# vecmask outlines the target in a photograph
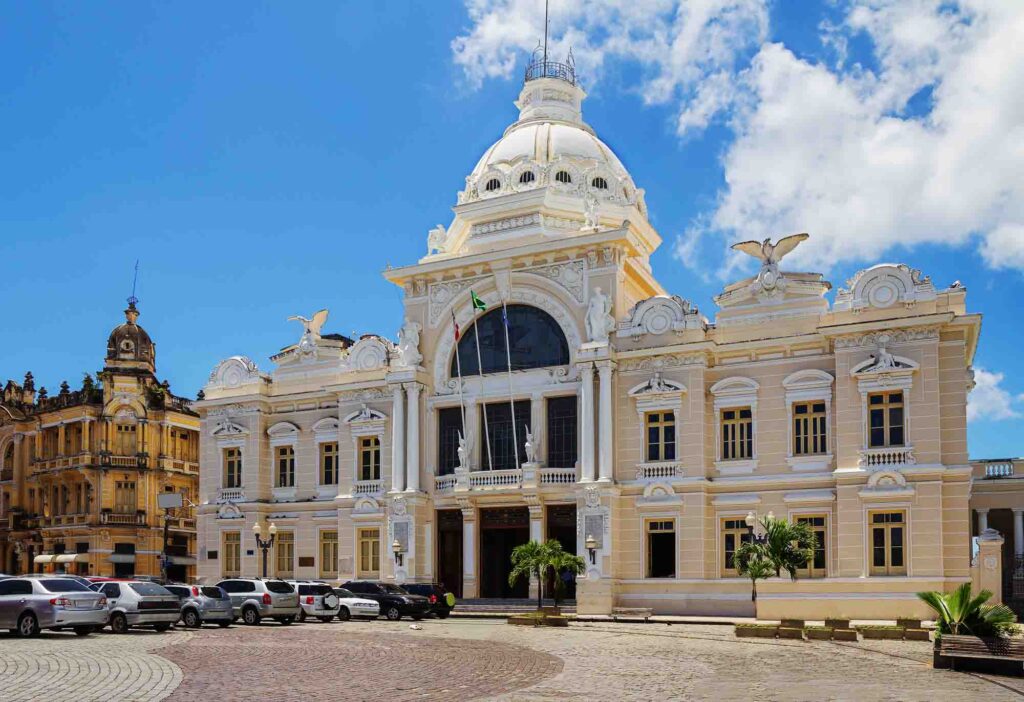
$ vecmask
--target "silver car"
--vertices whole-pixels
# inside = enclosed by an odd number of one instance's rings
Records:
[[[45,578],[24,578],[16,577],[0,580],[0,628],[7,628],[23,637],[37,636],[44,629],[72,628],[77,635],[84,636],[104,626],[107,620],[107,598],[72,579],[56,576]]]
[[[339,599],[329,584],[315,581],[289,581],[298,592],[301,609],[297,619],[302,623],[308,617],[314,617],[325,623],[332,621],[339,613]]]
[[[243,622],[248,625],[258,625],[263,618],[272,618],[285,625],[291,624],[300,613],[299,597],[293,586],[284,580],[269,578],[231,578],[217,583],[231,598],[235,616],[241,617]]]
[[[211,585],[189,585],[169,584],[164,586],[170,592],[178,597],[181,603],[181,621],[186,627],[193,628],[201,627],[205,623],[215,623],[222,627],[229,627],[235,620],[231,599],[221,588]]]
[[[124,634],[133,626],[152,626],[158,631],[167,631],[181,617],[181,604],[178,598],[162,586],[151,582],[139,581],[122,581],[118,582],[103,582],[98,591],[107,596],[107,606],[109,613],[109,624],[113,633]]]

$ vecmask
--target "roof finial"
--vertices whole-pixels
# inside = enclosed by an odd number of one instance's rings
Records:
[[[136,295],[136,291],[139,263],[138,258],[135,263],[131,297],[130,296],[127,300],[130,309],[134,309],[138,301]]]
[[[547,61],[547,49],[549,29],[549,0],[545,0],[545,18],[544,41],[543,59],[546,64]]]

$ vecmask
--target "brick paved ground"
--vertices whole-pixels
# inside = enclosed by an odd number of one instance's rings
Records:
[[[5,634],[0,637],[0,700],[7,702],[63,701],[88,702],[112,702],[117,701],[156,702],[165,698],[182,681],[182,671],[174,664],[150,651],[166,644],[187,641],[193,634],[181,631],[173,631],[160,634],[150,631],[134,631],[125,636],[102,633],[81,638],[71,633],[46,632],[36,639],[24,640]]]
[[[95,700],[99,702],[212,699],[218,702],[245,701],[422,699],[577,700],[653,700],[702,699],[727,700],[1009,700],[1024,697],[1024,679],[974,675],[932,670],[929,643],[876,641],[855,644],[736,640],[731,627],[695,625],[578,624],[559,630],[512,627],[495,620],[425,621],[420,631],[409,630],[409,622],[360,622],[206,629],[198,632],[103,634],[80,640],[72,635],[48,634],[31,641],[0,637],[0,700]]]

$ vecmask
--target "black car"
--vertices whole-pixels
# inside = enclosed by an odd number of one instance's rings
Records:
[[[422,619],[431,612],[431,604],[427,597],[411,594],[401,587],[392,583],[387,583],[372,581],[349,581],[342,586],[360,597],[364,597],[378,602],[380,606],[380,613],[390,620],[394,621],[399,620],[403,616],[410,616],[416,620]]]
[[[412,594],[419,595],[426,597],[431,605],[430,612],[439,618],[443,619],[448,617],[455,605],[455,597],[449,592],[439,583],[410,583],[403,586],[405,590]]]

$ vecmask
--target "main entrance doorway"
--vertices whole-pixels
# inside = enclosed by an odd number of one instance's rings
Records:
[[[565,505],[548,505],[547,510],[547,539],[558,541],[564,551],[575,555],[577,546],[576,504],[571,504]],[[561,595],[561,599],[576,599],[576,587],[575,576],[561,578],[564,589]],[[553,576],[549,574],[546,579],[544,597],[553,597],[555,592]]]
[[[463,523],[461,510],[452,509],[450,510],[438,510],[436,515],[438,552],[438,559],[437,570],[439,582],[443,584],[446,590],[453,593],[457,598],[461,598],[463,590]]]
[[[497,598],[526,598],[529,594],[529,580],[523,577],[513,588],[508,582],[508,576],[511,570],[511,554],[514,547],[529,542],[529,512],[527,507],[516,507],[484,509],[480,510],[480,566],[481,580],[480,597]]]

